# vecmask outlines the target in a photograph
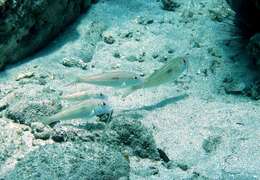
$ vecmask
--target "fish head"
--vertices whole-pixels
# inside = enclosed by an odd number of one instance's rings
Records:
[[[175,58],[173,62],[169,67],[169,72],[167,71],[168,74],[177,72],[181,73],[185,71],[186,72],[188,71],[189,65],[189,64],[186,58],[182,57],[179,57]],[[171,69],[172,71],[172,72],[170,71]]]
[[[111,106],[110,105],[109,106],[107,102],[103,101],[101,101],[94,109],[94,114],[97,116],[103,115],[105,114],[109,114],[113,112],[111,111],[113,111]]]

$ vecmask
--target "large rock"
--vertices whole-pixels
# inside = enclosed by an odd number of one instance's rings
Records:
[[[22,161],[18,162],[14,170],[9,173],[4,179],[9,180],[24,180],[47,179],[66,180],[64,179],[75,180],[108,180],[129,179],[129,174],[130,168],[128,160],[117,150],[101,144],[97,143],[72,143],[54,144],[42,146],[38,149],[28,154]]]
[[[91,4],[91,0],[76,0],[72,1],[68,0],[0,0],[0,68],[2,68],[7,64],[15,62],[31,54],[45,45],[55,36],[62,30],[62,28],[70,23],[83,11]]]

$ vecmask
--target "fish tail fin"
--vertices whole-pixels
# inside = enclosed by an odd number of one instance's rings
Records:
[[[55,120],[47,116],[44,116],[40,118],[39,121],[46,126],[49,126],[54,123],[58,121],[56,120]]]
[[[122,98],[125,98],[134,92],[139,89],[139,86],[133,86],[129,88],[123,93]]]
[[[65,87],[68,87],[76,85],[77,83],[81,83],[82,81],[83,80],[79,77],[77,77],[73,80],[74,81],[70,83],[65,85]]]

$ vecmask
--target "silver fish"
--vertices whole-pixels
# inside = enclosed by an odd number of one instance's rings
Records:
[[[95,116],[99,116],[103,114],[110,113],[111,113],[112,109],[106,102],[101,100],[95,99],[90,99],[92,100],[87,100],[81,103],[74,106],[67,107],[67,108],[58,113],[53,115],[54,116],[44,118],[42,119],[42,123],[48,125],[58,121],[64,121],[73,119],[84,118],[90,118]]]
[[[121,88],[138,85],[138,84],[142,83],[142,81],[141,77],[137,74],[132,72],[122,71],[113,71],[111,72],[106,72],[98,74],[82,77],[78,77],[77,82],[79,82],[93,84],[97,85],[114,87]]]
[[[65,95],[64,94],[63,99],[73,101],[80,101],[90,99],[92,98],[97,99],[107,99],[107,97],[102,93],[90,93],[87,91],[79,91],[81,92],[77,92],[72,94]]]
[[[128,95],[137,90],[143,88],[148,88],[158,86],[165,83],[169,82],[170,80],[174,80],[178,78],[184,71],[186,68],[187,70],[187,63],[185,59],[181,57],[170,59],[169,62],[160,68],[156,70],[149,76],[143,80],[143,83],[136,85],[132,86],[123,96],[124,97],[128,96]]]

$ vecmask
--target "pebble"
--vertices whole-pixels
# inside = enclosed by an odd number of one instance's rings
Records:
[[[132,62],[138,61],[138,57],[134,55],[130,55],[126,57],[126,60]]]
[[[203,141],[202,147],[206,153],[210,153],[214,151],[216,151],[217,148],[221,142],[221,137],[219,136],[209,136],[208,138]]]
[[[115,40],[112,34],[110,33],[106,33],[106,32],[102,34],[103,39],[105,43],[109,44],[113,44],[115,41]]]
[[[8,102],[4,101],[0,101],[0,112],[4,110],[8,107]]]
[[[63,59],[62,64],[67,67],[78,67],[84,70],[88,69],[87,68],[87,63],[80,59],[74,58],[73,57],[67,58],[67,57]]]
[[[159,174],[159,169],[157,167],[151,166],[150,167],[139,169],[134,171],[134,172],[136,175],[144,177],[151,176]]]
[[[122,57],[121,56],[119,51],[115,51],[113,54],[113,57],[118,58]]]
[[[30,78],[34,77],[35,73],[30,71],[26,72],[24,72],[18,75],[15,80],[18,81],[26,78]]]
[[[174,11],[176,8],[180,7],[180,4],[177,3],[173,0],[161,0],[162,4],[162,9],[169,11]]]
[[[242,94],[246,88],[246,84],[244,82],[240,82],[236,80],[233,80],[229,82],[226,82],[224,85],[225,92],[228,94]]]
[[[39,122],[35,122],[31,124],[32,132],[32,133],[36,139],[41,139],[46,140],[50,138],[52,132],[50,128],[43,125],[43,124]]]

